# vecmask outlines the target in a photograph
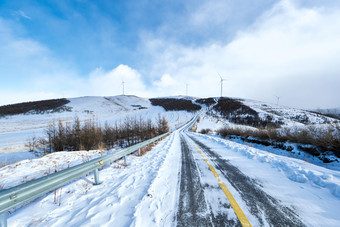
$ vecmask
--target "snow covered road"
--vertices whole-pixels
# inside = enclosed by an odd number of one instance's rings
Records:
[[[214,137],[196,134],[192,133],[188,133],[189,138],[196,143],[218,172],[222,181],[225,182],[231,192],[253,226],[339,226],[340,220],[338,213],[340,206],[340,198],[338,193],[340,176],[338,171],[329,170],[315,165],[291,158],[280,156],[222,139]],[[197,164],[200,157],[201,156],[197,155]]]
[[[190,138],[193,143],[203,152],[205,156],[215,168],[221,179],[224,182],[228,185],[227,187],[235,191],[234,195],[237,199],[238,203],[242,204],[241,208],[249,219],[251,219],[252,225],[259,226],[304,226],[292,209],[283,205],[277,200],[263,191],[260,184],[255,180],[249,177],[232,164],[228,158],[218,155],[218,154],[191,135]],[[232,222],[228,220],[228,214],[221,213],[221,209],[219,208],[216,210],[212,209],[212,212],[216,212],[220,218],[219,222],[217,223],[212,222],[213,225],[234,226],[238,226],[241,224],[237,218],[234,218]],[[209,197],[216,197],[216,194],[209,190],[210,185],[205,184],[201,186],[207,189],[207,202]],[[204,163],[199,165],[201,172],[207,171],[206,175],[209,175],[210,170]],[[218,203],[219,207],[225,205],[231,209],[229,200]],[[218,198],[220,202],[223,201],[223,194],[222,198]],[[191,153],[195,153],[195,149],[191,149]],[[220,190],[221,188],[217,185],[216,189]],[[215,177],[210,174],[210,178],[212,179]],[[198,160],[200,156],[195,155]],[[212,202],[210,206],[213,207]],[[213,217],[217,215],[212,215]]]
[[[200,150],[219,175],[219,179],[225,184],[252,225],[259,226],[340,226],[340,218],[338,214],[340,206],[340,173],[291,158],[280,156],[215,137],[197,134],[181,130],[177,130],[142,157],[132,155],[128,157],[128,167],[116,162],[100,171],[101,185],[92,186],[93,176],[84,177],[56,191],[57,196],[60,200],[55,203],[55,193],[51,193],[8,215],[8,226],[240,226],[241,224],[214,174],[196,148]],[[6,187],[11,187],[10,182],[19,182],[26,177],[18,172],[26,171],[28,176],[35,162],[40,165],[40,159],[34,159],[29,162],[25,161],[2,168],[0,172],[0,187],[4,168],[11,169],[11,175],[6,175]],[[62,158],[54,161],[51,168],[66,161]]]

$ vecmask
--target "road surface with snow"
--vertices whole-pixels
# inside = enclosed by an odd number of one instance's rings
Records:
[[[182,197],[179,202],[187,201],[189,209],[184,212],[179,208],[180,217],[191,217],[178,220],[184,220],[183,224],[188,225],[195,222],[201,226],[206,226],[210,225],[217,226],[240,226],[241,224],[237,218],[233,215],[229,215],[233,211],[229,201],[226,198],[217,182],[211,181],[214,177],[206,164],[201,161],[203,158],[196,154],[195,146],[206,155],[219,174],[237,191],[248,212],[256,221],[258,225],[283,226],[304,226],[295,212],[290,208],[282,204],[277,200],[262,190],[261,186],[256,180],[249,177],[232,164],[227,156],[220,156],[202,142],[195,138],[194,135],[180,137],[183,143],[181,148],[182,154],[182,170],[187,168],[186,172],[182,171],[181,180],[181,189],[180,194],[187,195]],[[207,218],[207,223],[203,224],[196,216],[201,213],[200,207],[208,207]],[[196,176],[197,180],[190,180],[195,183],[195,187],[182,188],[182,184],[186,184],[187,179],[191,179],[192,175]],[[204,175],[210,179],[206,182],[204,182],[200,176]],[[181,226],[184,226],[179,222],[177,223]],[[207,195],[205,199],[204,195]]]

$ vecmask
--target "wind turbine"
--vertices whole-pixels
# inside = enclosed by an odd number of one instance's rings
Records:
[[[125,95],[124,88],[124,84],[127,82],[122,81],[121,86],[122,84],[123,91],[123,95]]]
[[[280,97],[275,95],[275,96],[277,99],[277,107],[279,104]]]
[[[221,80],[220,79],[221,91],[221,96],[222,98],[223,85],[223,81],[227,80],[225,78],[224,80],[218,72],[218,74],[219,76]]]

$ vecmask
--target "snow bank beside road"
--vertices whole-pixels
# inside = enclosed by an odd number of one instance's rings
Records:
[[[209,139],[224,145],[227,148],[236,152],[238,152],[250,159],[258,160],[269,164],[273,167],[281,171],[291,180],[297,182],[304,183],[309,182],[313,184],[321,187],[326,188],[336,197],[340,198],[340,172],[328,169],[308,163],[302,160],[298,160],[293,158],[285,157],[273,154],[254,148],[244,145],[233,142],[223,139],[205,135],[195,134],[201,137],[209,138]]]
[[[0,168],[0,188],[6,189],[47,175],[76,165],[90,160],[105,154],[97,150],[93,150],[91,151],[85,151],[63,152],[57,152],[49,154],[38,159],[25,160],[12,164]]]
[[[181,151],[179,133],[177,130],[174,134],[174,138],[171,144],[166,145],[165,149],[169,149],[169,152],[155,179],[149,188],[148,193],[136,207],[135,219],[133,223],[136,226],[175,226],[173,218],[176,214],[177,208],[179,190],[178,174],[179,176],[181,165]]]
[[[191,133],[193,137],[210,148],[213,152],[221,158],[227,161],[253,180],[257,184],[268,194],[279,201],[283,205],[288,207],[301,218],[301,221],[308,226],[339,226],[340,220],[339,214],[340,202],[339,194],[340,176],[340,172],[331,170],[292,158],[277,155],[241,144],[215,137]],[[214,164],[214,159],[208,155],[207,158]]]
[[[122,165],[116,162],[108,166],[99,172],[99,177],[102,184],[95,186],[92,184],[94,180],[92,174],[89,175],[64,186],[56,191],[57,198],[51,193],[38,199],[27,206],[21,208],[8,216],[8,225],[11,226],[110,226],[131,226],[133,219],[139,220],[145,216],[144,212],[136,213],[136,208],[143,198],[148,199],[147,195],[151,184],[159,174],[158,172],[161,168],[164,162],[168,157],[169,149],[173,143],[174,137],[172,134],[153,148],[152,150],[141,157],[131,155],[127,157],[128,166]],[[20,173],[32,176],[44,175],[45,171],[48,171],[49,167],[54,171],[55,165],[59,168],[67,167],[67,163],[78,162],[82,161],[81,151],[79,156],[76,152],[58,152],[42,158],[29,161],[23,161],[16,167],[11,165],[1,169],[1,182],[5,178],[8,182],[5,186],[14,185],[22,180],[24,176],[16,175]],[[101,154],[94,152],[92,157],[84,157],[84,159],[91,158]],[[157,210],[157,204],[155,204],[155,209],[162,214],[162,210]],[[10,172],[12,168],[19,168],[15,171]],[[155,220],[157,214],[150,218]],[[168,206],[167,209],[173,209]],[[53,202],[57,199],[57,203]]]

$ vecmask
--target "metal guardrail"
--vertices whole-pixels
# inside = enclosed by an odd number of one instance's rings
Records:
[[[92,160],[57,172],[31,181],[8,189],[4,189],[0,190],[0,227],[7,227],[7,211],[18,206],[35,199],[41,196],[73,181],[80,178],[88,173],[93,172],[95,181],[94,185],[100,184],[99,175],[99,168],[100,168],[119,159],[123,158],[126,166],[126,156],[137,151],[137,149],[140,153],[140,149],[156,141],[161,139],[170,134],[175,130],[192,124],[198,119],[199,113],[190,120],[173,129],[168,132],[153,138],[121,150],[121,151],[101,157]]]
[[[100,157],[92,160],[57,172],[34,180],[8,189],[0,190],[0,227],[7,227],[7,211],[18,206],[35,199],[64,185],[65,185],[93,171],[95,180],[94,184],[96,185],[100,184],[99,175],[99,168],[103,167],[108,164],[117,160],[123,158],[126,165],[126,156],[137,151],[137,149],[140,153],[140,149],[170,134],[173,130],[148,140],[132,146],[115,153]]]

